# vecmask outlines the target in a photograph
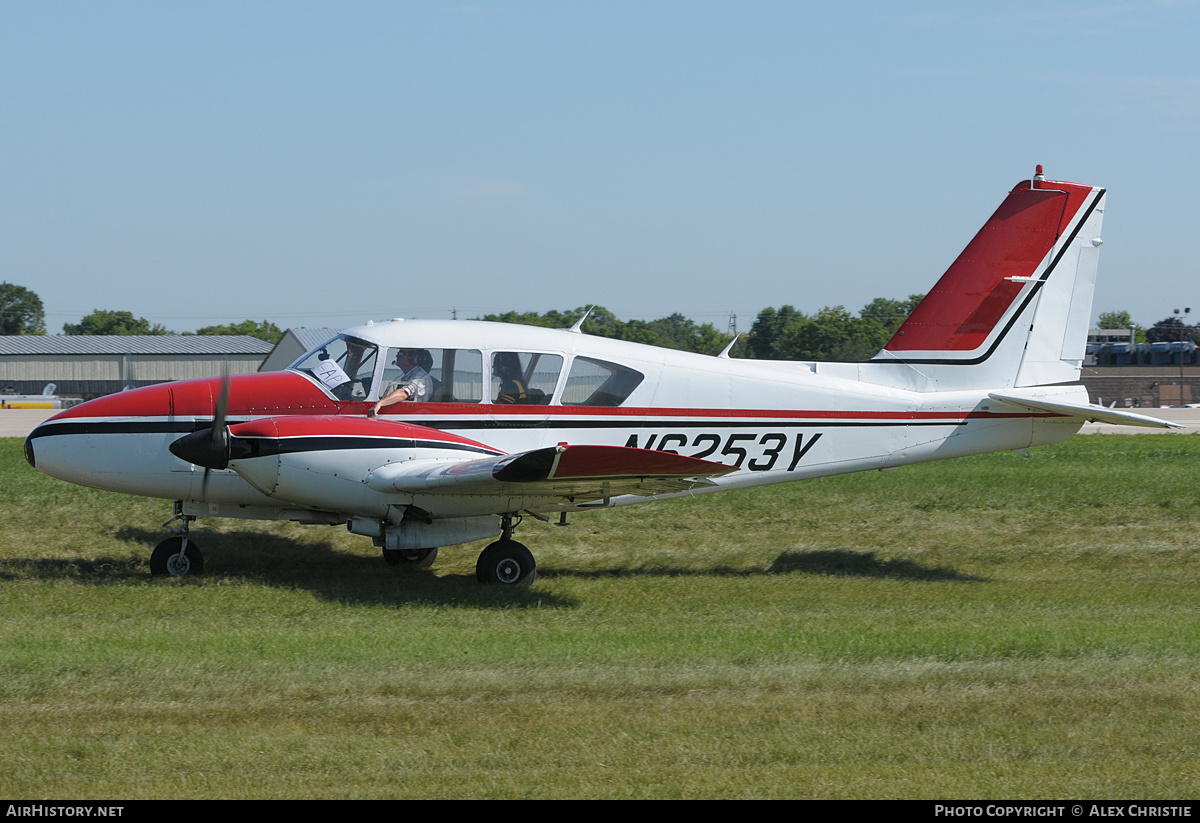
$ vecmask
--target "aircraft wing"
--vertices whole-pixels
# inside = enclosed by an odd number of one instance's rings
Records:
[[[1093,422],[1102,422],[1119,425],[1165,428],[1184,428],[1181,425],[1149,416],[1107,408],[1092,404],[1077,404],[1058,402],[997,393],[989,393],[990,398],[1036,411],[1050,412]]]
[[[736,467],[670,453],[626,447],[586,445],[559,445],[510,455],[455,462],[389,463],[371,471],[366,482],[373,489],[384,492],[437,493],[472,495],[507,493],[526,495],[561,497],[572,501],[602,499],[624,495],[652,496],[714,485],[711,478],[737,471]]]

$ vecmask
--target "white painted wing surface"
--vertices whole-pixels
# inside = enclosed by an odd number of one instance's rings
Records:
[[[737,471],[735,467],[670,453],[616,446],[560,445],[516,454],[463,461],[391,463],[371,471],[366,482],[373,489],[384,492],[435,493],[462,495],[490,495],[510,493],[588,500],[627,495],[652,496],[714,485],[711,478]]]

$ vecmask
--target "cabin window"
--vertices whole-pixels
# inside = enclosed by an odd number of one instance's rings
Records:
[[[374,344],[357,338],[342,335],[311,351],[291,367],[313,377],[337,398],[341,400],[366,399],[371,392],[378,350]]]
[[[492,356],[491,398],[493,403],[504,404],[541,405],[548,404],[553,396],[562,370],[563,360],[561,356],[553,354],[522,352],[495,352]]]
[[[483,359],[480,350],[456,349],[417,349],[413,347],[388,347],[380,391],[375,397],[383,397],[398,388],[405,375],[396,362],[398,351],[407,351],[412,355],[417,366],[425,370],[433,378],[433,390],[429,402],[458,403],[477,403],[483,400]]]
[[[614,363],[578,356],[572,363],[561,400],[564,405],[615,407],[621,405],[644,379],[644,375],[634,370]]]

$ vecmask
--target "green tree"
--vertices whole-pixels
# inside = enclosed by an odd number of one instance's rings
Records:
[[[1175,342],[1185,340],[1196,340],[1196,327],[1187,325],[1177,316],[1169,316],[1150,327],[1145,333],[1147,342],[1153,343],[1158,342]]]
[[[135,318],[129,311],[95,310],[90,314],[84,317],[79,324],[64,324],[63,333],[67,335],[165,335],[170,333],[162,324],[152,324],[144,318]]]
[[[881,331],[877,324],[866,322],[852,315],[842,306],[823,308],[814,315],[789,326],[776,349],[783,359],[798,360],[849,361],[870,359],[883,345],[879,341]]]
[[[573,310],[565,311],[552,310],[544,314],[533,312],[511,312],[485,315],[479,319],[487,321],[521,324],[549,328],[571,328],[590,307],[579,307]],[[601,306],[592,306],[582,329],[586,333],[598,336],[621,339],[622,324],[613,313]]]
[[[283,331],[274,324],[266,320],[258,322],[247,319],[241,323],[203,327],[197,330],[194,334],[201,335],[244,335],[254,337],[275,344],[283,335]]]
[[[489,314],[477,319],[486,321],[528,325],[547,328],[570,328],[583,314],[587,307],[583,307],[573,311],[561,312],[557,310],[552,310],[544,314],[540,314],[536,312],[517,312],[511,311],[500,314]]]
[[[622,334],[624,330],[624,324],[611,311],[601,306],[592,306],[581,328],[584,333],[615,339],[622,339]],[[576,320],[589,308],[583,307],[576,310]]]
[[[718,354],[730,340],[709,323],[700,325],[681,314],[675,313],[669,316],[641,324],[648,333],[649,340],[640,340],[628,333],[637,321],[629,321],[626,325],[627,332],[622,339],[644,342],[666,348],[708,354]]]
[[[3,281],[0,285],[0,335],[45,335],[45,330],[43,305],[38,295],[24,287]]]
[[[570,328],[589,310],[588,316],[582,327],[583,332],[592,335],[694,352],[718,354],[729,340],[710,324],[700,325],[678,313],[652,321],[633,320],[621,321],[612,312],[601,306],[592,306],[562,312],[555,310],[542,314],[534,312],[512,312],[484,315],[481,320],[512,323],[552,328]]]
[[[779,346],[789,327],[796,323],[807,320],[806,316],[790,305],[785,305],[778,309],[770,307],[760,311],[748,335],[746,343],[750,356],[755,359],[787,359],[779,352]]]
[[[866,305],[856,317],[841,306],[825,307],[809,317],[788,304],[779,309],[769,308],[760,312],[749,334],[748,341],[749,356],[759,359],[852,361],[869,359],[882,349],[925,295],[915,294],[904,300],[877,298]]]
[[[885,298],[876,298],[869,303],[860,311],[859,315],[862,320],[879,326],[882,334],[887,336],[882,342],[880,348],[891,338],[915,308],[918,303],[926,296],[922,294],[915,294],[910,296],[905,300],[896,300]]]
[[[905,300],[877,298],[866,305],[857,317],[841,306],[825,307],[810,317],[789,305],[761,310],[744,341],[734,348],[738,355],[754,359],[855,361],[870,359],[882,348],[925,295],[911,295]],[[594,306],[582,327],[584,333],[669,348],[716,355],[729,343],[729,338],[710,324],[699,325],[678,312],[652,321],[633,320],[621,321],[605,308]],[[578,321],[586,309],[582,307],[569,312],[527,313],[512,312],[483,316],[483,320],[517,323],[545,327],[568,328]]]
[[[1098,328],[1108,330],[1125,329],[1134,327],[1136,325],[1132,320],[1129,312],[1125,310],[1101,312],[1098,319]]]
[[[1134,329],[1134,343],[1148,342],[1145,328],[1133,322],[1129,312],[1124,310],[1103,312],[1099,315],[1097,328],[1103,330]]]

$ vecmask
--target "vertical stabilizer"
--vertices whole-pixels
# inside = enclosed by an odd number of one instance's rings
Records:
[[[1101,188],[1042,179],[1040,166],[1036,177],[1018,184],[874,360],[908,364],[935,378],[938,389],[1027,386],[1078,380],[1089,326],[1105,194]]]

